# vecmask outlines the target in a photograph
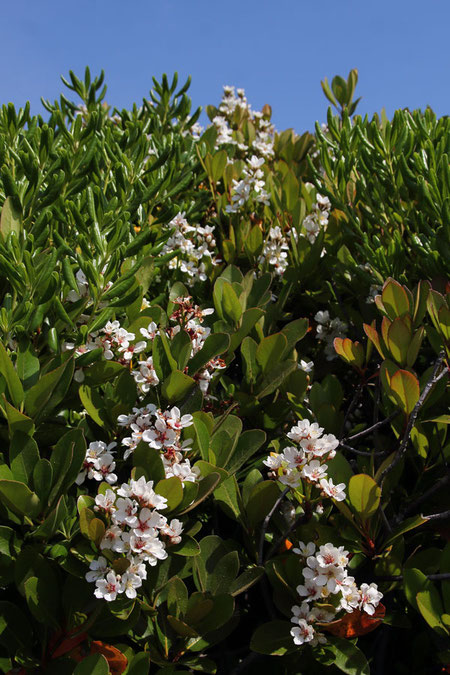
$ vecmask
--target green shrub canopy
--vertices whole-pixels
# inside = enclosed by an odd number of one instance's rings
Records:
[[[103,73],[93,80],[87,68],[83,82],[70,72],[69,88],[82,102],[46,102],[48,121],[8,104],[0,113],[0,332],[0,431],[3,441],[0,470],[1,672],[66,674],[279,673],[435,673],[450,663],[450,544],[448,540],[449,426],[447,381],[450,340],[450,240],[450,121],[428,110],[361,118],[355,114],[357,71],[321,84],[335,110],[313,135],[273,129],[270,105],[253,112],[242,90],[226,86],[219,107],[208,106],[209,126],[201,129],[184,87],[164,76],[140,107],[119,111],[104,103]]]

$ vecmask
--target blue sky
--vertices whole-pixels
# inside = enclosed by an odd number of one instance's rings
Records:
[[[220,101],[222,85],[231,84],[245,88],[248,99],[254,109],[260,109],[265,102],[272,104],[274,121],[278,129],[292,127],[299,132],[313,128],[315,120],[324,121],[328,104],[321,91],[320,80],[338,74],[345,76],[352,67],[359,68],[357,94],[363,97],[358,112],[371,114],[384,106],[390,116],[399,107],[424,107],[428,104],[440,115],[449,113],[450,50],[449,46],[450,0],[379,0],[375,2],[344,0],[190,0],[116,0],[38,1],[27,0],[21,3],[3,2],[2,13],[0,84],[1,103],[13,101],[18,106],[30,99],[33,113],[42,112],[40,96],[54,100],[64,88],[59,78],[71,69],[80,77],[88,64],[93,74],[105,69],[108,88],[107,101],[121,109],[148,97],[152,74],[159,79],[162,73],[178,71],[181,79],[192,75],[191,95],[196,106]]]

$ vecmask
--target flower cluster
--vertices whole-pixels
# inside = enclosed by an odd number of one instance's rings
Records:
[[[345,499],[345,484],[334,485],[332,479],[327,477],[327,466],[326,461],[332,459],[335,455],[339,442],[333,434],[323,434],[324,429],[317,424],[305,419],[299,421],[297,425],[291,428],[286,436],[297,445],[285,447],[281,454],[272,452],[263,463],[271,469],[271,474],[283,484],[294,489],[299,488],[303,480],[319,489],[323,495],[338,501]]]
[[[117,480],[117,476],[114,472],[116,466],[114,461],[113,454],[117,443],[113,442],[108,445],[102,441],[90,442],[86,452],[86,456],[81,469],[75,481],[77,485],[81,485],[87,477],[89,479],[94,479],[98,481],[105,481],[110,484],[114,484]]]
[[[178,255],[170,260],[168,264],[168,269],[179,269],[182,273],[187,275],[187,283],[192,286],[196,281],[203,281],[207,280],[206,269],[206,260],[210,261],[213,266],[221,262],[216,256],[216,242],[214,236],[214,226],[207,225],[203,226],[198,225],[194,227],[188,224],[184,213],[178,213],[170,222],[168,226],[173,231],[163,248],[160,255],[164,256],[174,251],[179,251]]]
[[[108,321],[104,327],[98,331],[90,333],[86,343],[77,347],[72,343],[65,342],[64,347],[65,351],[74,349],[77,356],[90,352],[99,348],[103,350],[103,357],[107,360],[114,360],[124,364],[129,364],[134,355],[138,354],[145,350],[147,345],[145,341],[136,341],[136,335],[121,326],[119,321],[116,320],[112,321]],[[81,375],[76,379],[81,382],[84,378],[81,370]]]
[[[263,157],[259,158],[255,155],[246,161],[248,165],[242,170],[243,178],[238,181],[233,179],[232,183],[233,187],[231,197],[231,204],[227,205],[225,209],[227,213],[236,213],[251,199],[258,203],[269,204],[269,195],[265,189],[264,174],[261,168],[265,161]]]
[[[295,605],[291,608],[293,613],[291,621],[297,625],[290,630],[295,644],[300,645],[308,643],[312,646],[326,642],[326,637],[315,629],[314,624],[326,624],[333,620],[336,614],[342,610],[349,613],[356,609],[373,615],[378,604],[383,596],[375,583],[368,584],[364,583],[358,587],[353,576],[349,576],[346,568],[349,562],[348,553],[343,546],[336,547],[329,543],[320,546],[317,552],[313,541],[306,544],[300,542],[299,547],[292,550],[300,556],[306,564],[303,569],[304,584],[299,585],[296,590],[304,600],[300,606]],[[320,602],[322,606],[309,606],[314,601]]]
[[[136,597],[138,589],[147,575],[146,565],[154,566],[161,560],[167,558],[166,546],[180,543],[183,527],[179,520],[173,519],[169,522],[159,511],[167,508],[167,500],[153,491],[153,481],[147,481],[142,477],[136,481],[132,479],[117,489],[107,489],[105,493],[96,496],[94,509],[102,514],[108,524],[99,546],[107,557],[101,556],[90,563],[90,571],[86,573],[86,581],[96,583],[95,596],[110,601],[115,600],[118,594],[123,594],[132,599]],[[119,562],[120,569],[126,569],[121,574],[115,571],[114,562]],[[115,554],[122,554],[117,560]]]
[[[274,132],[274,127],[262,112],[253,111],[247,100],[244,89],[236,89],[231,86],[224,86],[224,90],[222,100],[219,106],[219,114],[214,117],[212,122],[218,133],[216,141],[216,149],[223,145],[228,144],[236,145],[239,150],[246,153],[255,153],[266,158],[271,158],[274,154],[273,140]],[[236,117],[241,118],[246,118],[252,122],[255,132],[255,137],[250,146],[236,139],[233,134],[233,127]]]
[[[337,337],[344,337],[348,327],[346,323],[337,318],[331,319],[328,310],[323,311],[318,311],[314,318],[317,323],[316,330],[316,339],[317,339],[326,343],[324,351],[327,360],[331,360],[337,357],[334,347],[334,339]]]
[[[183,429],[193,424],[193,419],[191,415],[182,415],[176,406],[163,412],[153,404],[149,404],[141,408],[134,408],[131,415],[119,415],[118,420],[119,425],[130,430],[131,435],[122,439],[122,444],[125,448],[124,460],[130,456],[141,441],[160,451],[165,471],[166,477],[177,476],[184,482],[195,482],[199,477],[199,472],[195,467],[191,467],[189,459],[183,457],[182,453],[190,447],[190,440],[182,441],[181,436]]]
[[[289,246],[286,238],[283,234],[280,227],[277,226],[273,228],[270,228],[266,242],[258,261],[260,265],[266,263],[274,268],[274,271],[281,276],[288,266],[288,256]]]
[[[311,245],[314,243],[321,229],[324,229],[328,223],[328,221],[331,205],[328,198],[317,193],[316,196],[316,201],[312,206],[312,212],[305,217],[302,223],[302,228]]]

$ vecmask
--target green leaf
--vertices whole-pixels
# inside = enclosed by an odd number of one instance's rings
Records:
[[[105,427],[105,422],[100,411],[103,407],[104,400],[98,392],[90,386],[84,384],[80,386],[78,391],[81,402],[87,412],[93,421],[101,427]]]
[[[419,382],[415,376],[406,370],[398,370],[391,378],[390,383],[390,387],[399,404],[406,414],[410,415],[419,399],[420,391]]]
[[[381,296],[382,302],[388,316],[392,320],[410,312],[410,305],[407,293],[401,285],[393,279],[389,277],[384,284]]]
[[[198,635],[197,631],[193,628],[180,619],[168,614],[167,619],[170,625],[177,634],[178,635],[184,638],[191,637],[197,637]]]
[[[252,528],[262,521],[272,508],[280,495],[280,490],[276,482],[267,480],[257,483],[251,492],[247,505],[246,510],[248,522]]]
[[[155,492],[159,495],[167,499],[167,512],[173,511],[181,502],[183,498],[183,485],[180,479],[176,476],[172,476],[171,478],[165,479],[159,481],[155,488]]]
[[[200,418],[193,416],[193,425],[197,436],[197,440],[201,455],[202,459],[208,462],[209,456],[209,442],[210,436],[206,425]]]
[[[13,232],[18,236],[19,236],[23,228],[21,216],[20,212],[14,204],[14,199],[12,196],[8,196],[5,200],[1,211],[0,222],[0,230],[3,240],[6,240],[9,234]]]
[[[3,406],[4,406],[8,422],[10,437],[17,431],[19,431],[30,436],[33,436],[35,428],[33,420],[22,413],[11,405],[3,394]]]
[[[375,514],[380,504],[381,490],[375,481],[369,476],[365,474],[358,474],[351,477],[348,487],[348,497],[352,506],[361,518],[365,520]]]
[[[126,670],[127,675],[148,675],[150,666],[150,654],[146,652],[139,652],[133,656],[129,663],[127,671]]]
[[[447,636],[449,633],[443,624],[441,618],[444,612],[441,600],[438,592],[434,585],[430,585],[430,588],[417,592],[416,599],[418,608],[421,614],[430,627],[442,636]]]
[[[48,626],[57,627],[58,622],[56,617],[59,605],[58,589],[56,585],[52,587],[47,583],[48,579],[34,576],[30,576],[25,580],[24,585],[25,595],[29,609],[35,618],[41,623]]]
[[[33,473],[36,464],[40,459],[38,447],[35,441],[26,434],[20,431],[16,431],[13,435],[10,446],[10,466],[15,479],[24,483],[28,484]]]
[[[263,445],[266,440],[266,434],[264,431],[257,429],[244,431],[239,437],[233,453],[232,455],[224,467],[230,474],[234,473],[240,469],[259,449]]]
[[[85,382],[88,384],[97,385],[102,384],[115,378],[122,373],[126,371],[126,367],[114,361],[101,360],[91,365],[85,372]]]
[[[63,399],[66,394],[73,376],[74,366],[74,361],[72,357],[70,359],[54,370],[46,374],[34,385],[26,392],[25,399],[25,407],[29,415],[34,418],[39,419],[49,414]]]
[[[281,333],[285,336],[287,340],[287,344],[283,356],[287,356],[291,350],[295,347],[297,342],[301,340],[306,334],[308,330],[309,324],[309,320],[305,318],[301,318],[287,324],[282,328]]]
[[[248,336],[243,339],[241,346],[241,353],[243,360],[244,377],[247,384],[253,384],[261,372],[256,360],[256,353],[258,345],[255,340]]]
[[[72,486],[81,470],[86,454],[86,443],[81,429],[71,429],[58,441],[50,457],[50,461],[53,471],[53,483],[49,498],[49,504],[53,503],[60,495],[64,493]]]
[[[20,340],[18,346],[16,368],[17,366],[17,372],[22,382],[25,389],[27,389],[33,385],[39,379],[40,363],[39,358],[36,356],[29,340]]]
[[[281,333],[278,333],[264,338],[263,339],[258,346],[256,352],[256,360],[264,374],[270,369],[273,369],[273,367],[282,357],[287,347],[288,341],[285,335]]]
[[[53,478],[53,471],[51,463],[46,458],[41,458],[35,465],[33,473],[33,483],[34,489],[42,503],[46,503],[49,494],[52,486]]]
[[[171,553],[187,557],[197,556],[200,552],[200,547],[197,541],[192,537],[188,535],[183,535],[180,543],[170,547],[168,550]]]
[[[406,365],[408,350],[412,337],[410,327],[409,329],[404,319],[396,318],[392,322],[388,329],[386,342],[392,357],[396,362],[403,366]]]
[[[257,398],[260,399],[272,393],[281,386],[290,373],[297,369],[297,362],[292,360],[288,360],[283,363],[279,364],[267,372],[265,377],[258,388]]]
[[[242,309],[238,298],[231,284],[224,281],[222,289],[222,308],[225,318],[229,319],[234,325],[237,324],[241,317],[242,313]]]
[[[197,496],[195,499],[188,507],[181,511],[176,515],[182,515],[190,511],[207,498],[214,490],[218,484],[220,480],[220,475],[214,471],[202,479],[199,483],[199,488]]]
[[[258,566],[254,566],[256,567],[251,567],[246,570],[235,579],[230,585],[228,590],[231,595],[235,596],[243,592],[258,582],[265,573],[264,567]]]
[[[250,649],[255,652],[267,655],[280,656],[298,650],[290,633],[292,626],[288,621],[274,620],[259,626],[253,634],[250,643]]]
[[[400,525],[385,542],[384,547],[388,547],[394,540],[406,532],[416,528],[427,522],[426,518],[420,515],[416,515],[409,518],[404,521]]]
[[[213,358],[219,356],[228,350],[230,343],[230,337],[225,333],[214,333],[207,337],[201,349],[193,357],[189,362],[189,371],[192,376],[197,372],[209,361]]]
[[[244,246],[246,252],[248,256],[253,257],[257,257],[261,253],[263,245],[263,234],[261,229],[258,225],[254,225],[246,238]]]
[[[213,595],[217,595],[221,593],[226,593],[229,589],[230,584],[235,580],[238,574],[240,565],[237,551],[231,551],[219,559],[212,572],[208,573],[206,585],[206,590],[211,592]]]
[[[249,308],[243,312],[240,322],[240,326],[235,333],[231,335],[229,351],[234,352],[243,340],[250,332],[258,321],[264,314],[263,310],[259,308]]]
[[[417,596],[419,592],[429,589],[432,584],[425,574],[420,569],[412,568],[405,568],[403,572],[403,588],[406,598],[411,605],[418,611]]]
[[[154,448],[152,448],[145,442],[141,441],[134,450],[133,455],[133,465],[143,470],[147,481],[151,480],[157,483],[165,478],[165,472],[160,451]],[[137,478],[140,477],[136,475]]]
[[[52,537],[58,529],[62,521],[67,514],[67,510],[64,498],[62,495],[58,501],[55,508],[51,511],[44,521],[33,533],[33,537],[45,539],[48,539]]]
[[[327,650],[331,651],[335,655],[334,665],[340,670],[348,675],[370,675],[370,668],[366,658],[361,650],[349,640],[341,639],[343,638],[331,637],[327,646]]]
[[[184,398],[195,385],[195,380],[179,370],[173,370],[169,376],[163,382],[161,390],[162,394],[166,400],[170,403],[178,401]]]
[[[31,518],[35,518],[39,513],[41,509],[41,503],[37,495],[28,488],[24,483],[13,480],[2,479],[0,482],[0,501],[13,512],[21,516],[25,515]]]
[[[2,343],[0,341],[0,372],[5,379],[9,394],[12,402],[16,408],[19,408],[23,401],[24,395],[23,387],[19,377]]]
[[[109,675],[110,672],[108,662],[104,656],[100,654],[91,654],[81,661],[77,666],[73,672],[73,675]]]
[[[238,521],[242,519],[243,504],[237,481],[235,476],[232,476],[225,480],[215,489],[214,494],[215,501],[219,504],[228,516],[229,515]]]

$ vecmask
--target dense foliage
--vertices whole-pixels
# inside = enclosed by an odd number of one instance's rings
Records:
[[[163,77],[140,107],[118,111],[104,103],[103,75],[92,80],[88,69],[83,82],[70,73],[69,90],[82,101],[45,102],[46,119],[8,104],[0,112],[0,334],[0,432],[3,443],[0,468],[0,671],[85,674],[182,672],[304,674],[437,673],[450,664],[450,540],[448,500],[450,450],[447,379],[450,350],[450,168],[450,120],[426,111],[397,110],[392,120],[356,116],[356,71],[321,86],[336,110],[313,134],[274,130],[269,106],[253,112],[242,91],[226,86],[219,106],[206,108],[212,123],[202,130],[184,87]]]

